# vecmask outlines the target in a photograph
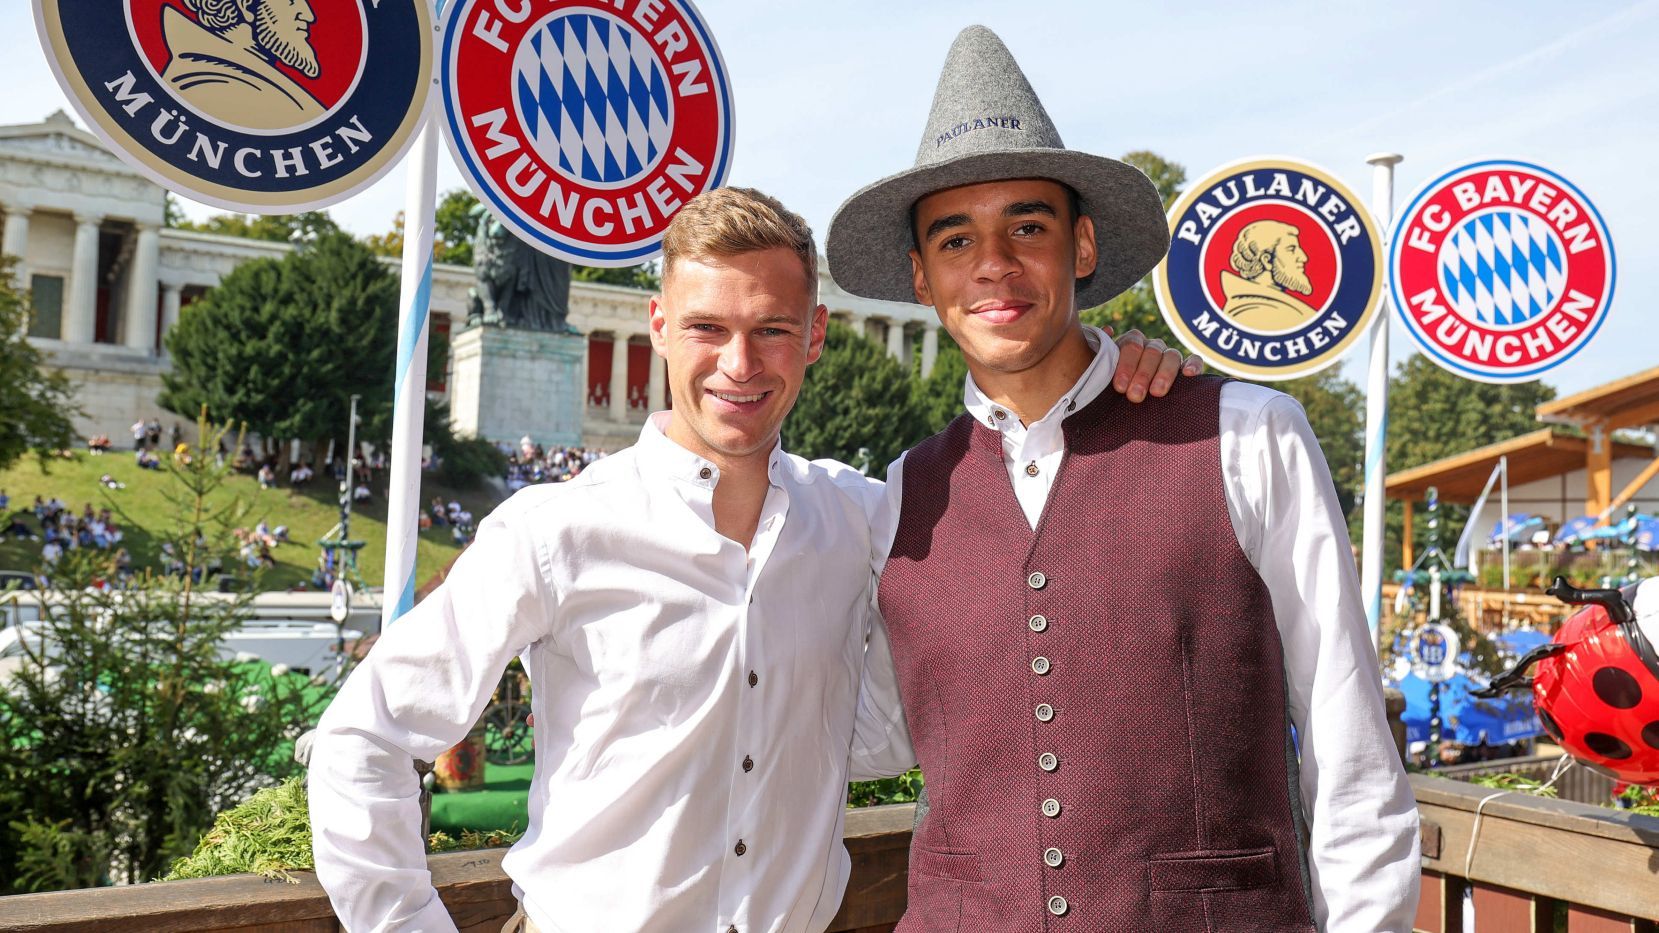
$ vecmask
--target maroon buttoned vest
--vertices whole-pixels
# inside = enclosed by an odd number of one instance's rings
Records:
[[[899,933],[1311,931],[1294,757],[1290,744],[1281,648],[1267,589],[1238,544],[1227,508],[1218,449],[1220,378],[1182,379],[1168,396],[1131,405],[1109,390],[1064,421],[1065,453],[1039,525],[1032,531],[1011,488],[998,432],[963,415],[906,455],[899,526],[878,592],[930,806],[912,841],[908,908]]]

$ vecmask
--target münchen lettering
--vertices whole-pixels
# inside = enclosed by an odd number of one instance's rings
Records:
[[[151,93],[136,89],[136,76],[131,70],[104,85],[114,102],[136,124],[130,131],[135,139],[142,139],[146,134],[162,147],[173,149],[189,160],[217,171],[227,164],[243,178],[254,179],[271,175],[277,178],[299,177],[333,168],[374,142],[374,136],[355,114],[337,125],[333,130],[301,145],[266,149],[243,146],[235,147],[190,124],[190,114],[183,109],[158,105]]]
[[[1211,345],[1241,361],[1276,363],[1292,361],[1320,353],[1333,342],[1340,340],[1349,327],[1349,321],[1334,310],[1321,319],[1316,327],[1290,338],[1262,337],[1258,335],[1249,335],[1204,311],[1191,325],[1194,332],[1201,335]]]

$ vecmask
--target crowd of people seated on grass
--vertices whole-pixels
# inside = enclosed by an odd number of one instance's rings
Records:
[[[452,541],[457,545],[464,546],[470,543],[475,533],[473,513],[464,509],[458,501],[452,500],[446,504],[441,496],[433,496],[427,512],[423,513],[418,520],[421,531],[436,527],[450,529]]]
[[[499,446],[507,458],[506,484],[509,491],[515,491],[528,485],[549,482],[565,482],[579,474],[585,467],[607,454],[603,451],[584,447],[543,446],[524,436],[515,450],[504,443]]]
[[[13,509],[10,497],[4,490],[0,491],[0,534],[13,540],[41,542],[41,563],[47,567],[55,566],[66,552],[79,549],[114,550],[119,563],[130,568],[130,557],[121,545],[125,535],[109,508],[96,509],[88,502],[78,514],[61,498],[35,496],[31,507]],[[106,485],[113,481],[105,474]]]

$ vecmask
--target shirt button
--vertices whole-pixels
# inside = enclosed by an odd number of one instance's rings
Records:
[[[1028,577],[1028,584],[1031,589],[1038,590],[1043,589],[1047,582],[1045,574],[1041,572],[1032,572]]]
[[[1058,895],[1049,898],[1047,905],[1049,912],[1055,916],[1061,916],[1067,913],[1069,906],[1065,898]]]
[[[1050,704],[1042,703],[1037,706],[1035,710],[1036,718],[1041,722],[1050,722],[1054,717],[1055,713],[1054,709]]]
[[[1060,849],[1056,848],[1047,848],[1044,853],[1044,861],[1046,865],[1052,868],[1058,868],[1064,863],[1064,856]]]
[[[1068,413],[1074,411],[1076,408],[1076,404],[1074,401],[1067,403],[1066,410]]]
[[[1041,806],[1042,813],[1047,817],[1054,818],[1060,814],[1062,808],[1057,799],[1051,798],[1044,800]]]
[[[1039,633],[1044,631],[1048,625],[1048,621],[1044,615],[1037,614],[1030,617],[1028,621],[1028,625],[1031,631]]]
[[[745,772],[749,772],[753,770],[754,764],[752,757],[746,756],[742,763],[742,767]]]
[[[1038,757],[1039,767],[1046,772],[1053,772],[1057,770],[1058,764],[1057,756],[1052,753],[1044,753]]]
[[[734,924],[728,927],[727,933],[739,933],[738,929]]]
[[[735,854],[739,857],[743,856],[747,851],[747,847],[743,840],[739,839],[734,848]]]
[[[1031,663],[1031,670],[1036,674],[1040,676],[1045,675],[1050,671],[1050,661],[1045,657],[1038,656]]]
[[[758,676],[755,671],[751,670],[748,675],[747,680],[748,684],[752,688],[758,685]]]
[[[1000,421],[1006,419],[1006,412],[1000,409],[995,409],[993,413],[996,420]]]
[[[1033,461],[1026,465],[1024,471],[1028,477],[1036,477],[1039,473],[1039,469],[1036,463]]]
[[[712,470],[707,467],[703,467],[698,474],[699,478],[705,480],[710,479],[712,475]]]

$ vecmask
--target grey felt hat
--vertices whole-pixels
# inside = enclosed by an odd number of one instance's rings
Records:
[[[1095,306],[1129,288],[1156,265],[1169,248],[1168,228],[1159,193],[1143,172],[1122,161],[1066,149],[1048,114],[1005,45],[990,29],[975,25],[961,31],[949,51],[913,168],[864,187],[840,206],[829,227],[825,252],[836,284],[852,294],[891,301],[914,302],[909,252],[913,244],[909,212],[917,201],[928,194],[953,187],[1007,179],[1044,178],[1067,184],[1080,196],[1083,212],[1094,219],[1099,258],[1095,274],[1078,282],[1078,307]]]

